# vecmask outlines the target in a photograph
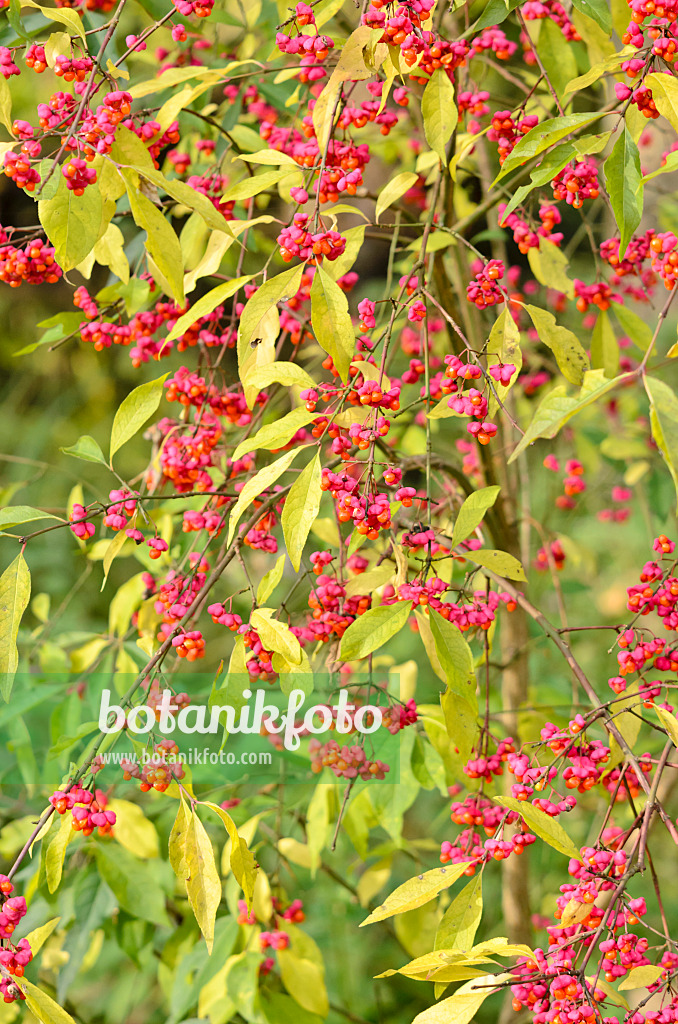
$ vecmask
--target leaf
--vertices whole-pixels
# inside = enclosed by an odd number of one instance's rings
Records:
[[[545,18],[538,21],[535,33],[536,39],[536,50],[546,73],[558,96],[562,96],[569,81],[576,76],[578,71],[576,59],[572,48],[562,46],[563,36],[561,30],[552,19]]]
[[[494,505],[500,490],[500,486],[494,485],[476,491],[467,497],[463,503],[456,518],[451,545],[455,547],[468,537],[482,521],[487,510]]]
[[[651,343],[653,332],[649,325],[635,313],[625,305],[614,303],[612,307],[615,317],[632,342],[644,353]]]
[[[3,80],[0,83],[0,121],[10,134],[13,135],[12,124],[12,97],[10,88],[8,83],[4,76],[0,76]]]
[[[358,595],[372,594],[377,589],[392,581],[394,577],[394,568],[392,563],[385,563],[370,570],[358,574],[349,580],[345,585],[346,597],[352,597]]]
[[[560,370],[565,378],[573,384],[581,384],[586,370],[591,369],[588,358],[575,333],[557,324],[554,316],[550,313],[537,307],[525,305],[527,311],[539,336],[539,341],[553,351]]]
[[[123,847],[142,859],[153,859],[159,857],[159,843],[158,834],[154,824],[146,815],[140,806],[130,801],[119,799],[110,799],[107,808],[116,814],[116,822],[113,834],[115,840],[120,843]]]
[[[429,611],[429,621],[438,659],[445,674],[448,691],[467,700],[477,713],[476,682],[471,649],[458,628],[434,610]]]
[[[311,323],[318,343],[331,357],[342,380],[347,381],[349,367],[355,346],[355,334],[348,308],[348,301],[345,293],[320,264],[316,268],[311,289]]]
[[[269,313],[270,309],[279,303],[295,295],[299,288],[303,271],[303,266],[298,266],[290,269],[267,280],[250,298],[246,304],[240,317],[238,336],[238,360],[239,366],[243,364],[249,352],[252,341],[258,337],[261,323]]]
[[[163,376],[141,385],[136,388],[125,398],[116,412],[111,430],[110,451],[111,460],[116,452],[133,437],[158,408],[163,392],[163,384],[169,374]]]
[[[198,213],[207,226],[232,237],[233,232],[229,223],[222,214],[215,207],[209,198],[186,183],[176,179],[168,179],[159,171],[155,169],[151,160],[148,165],[138,166],[134,159],[129,166],[136,171],[159,189],[165,192],[179,203]],[[117,143],[120,129],[115,134]]]
[[[501,216],[500,227],[504,224],[506,219],[515,208],[520,205],[535,187],[547,184],[577,155],[574,145],[570,143],[564,143],[545,155],[537,167],[530,172],[530,184],[522,185],[515,190]]]
[[[3,573],[0,579],[0,692],[5,702],[8,704],[19,660],[17,638],[21,619],[29,603],[31,588],[30,571],[21,552]]]
[[[246,482],[230,515],[229,523],[228,544],[232,539],[237,525],[245,511],[258,496],[278,479],[289,467],[302,448],[295,448],[279,457],[276,461],[258,471],[255,475]]]
[[[180,799],[176,817],[170,833],[168,846],[169,860],[177,878],[185,882],[187,871],[185,860],[185,850],[189,819],[186,804],[182,794]]]
[[[438,927],[435,938],[435,950],[451,947],[465,949],[471,947],[482,915],[483,904],[482,891],[482,873],[478,872],[450,904],[444,914]]]
[[[76,441],[74,445],[67,447],[62,447],[59,449],[62,453],[67,454],[85,461],[107,465],[106,459],[97,442],[90,435],[83,435]]]
[[[301,558],[310,529],[318,514],[322,495],[321,484],[322,477],[319,452],[307,465],[293,485],[286,498],[281,518],[281,523],[288,556],[296,572],[300,570]]]
[[[641,988],[645,988],[657,982],[665,972],[665,968],[658,965],[647,964],[632,968],[629,972],[623,979],[619,985],[619,990],[629,990]]]
[[[49,519],[61,521],[58,516],[27,506],[9,506],[0,510],[0,531],[14,528],[27,523],[45,519]]]
[[[574,282],[566,275],[570,264],[562,250],[547,238],[540,236],[538,248],[532,247],[528,250],[528,261],[534,276],[542,285],[562,292],[571,300],[574,296]]]
[[[70,815],[66,814],[60,820],[58,829],[54,834],[46,849],[45,858],[45,870],[48,889],[51,895],[57,890],[61,880],[66,849],[69,843],[75,834],[72,827],[72,821]]]
[[[205,939],[208,953],[211,953],[214,941],[214,926],[222,892],[221,882],[216,865],[211,841],[194,809],[189,819],[185,842],[184,852],[186,875],[186,887],[189,901],[199,927]]]
[[[607,311],[600,311],[596,319],[591,342],[591,358],[594,368],[603,368],[606,378],[613,379],[617,375],[619,368],[619,347]]]
[[[498,575],[510,579],[520,581],[526,581],[526,579],[522,565],[515,557],[506,552],[492,549],[481,549],[463,553],[466,559],[491,570]]]
[[[657,72],[647,75],[644,79],[644,84],[650,88],[655,105],[660,114],[668,120],[674,129],[678,132],[678,82],[672,74],[665,74]]]
[[[49,199],[39,199],[38,204],[38,216],[48,238],[55,250],[55,259],[65,273],[79,265],[92,250],[98,240],[102,221],[103,199],[100,190],[93,186],[85,189],[82,196],[76,196],[73,190],[68,189],[63,175],[57,169],[58,185],[55,195]]]
[[[346,242],[344,252],[336,259],[329,262],[325,268],[327,272],[334,280],[338,280],[351,269],[363,248],[364,237],[366,228],[366,224],[360,224],[341,232]],[[337,209],[334,207],[332,212]]]
[[[224,809],[208,801],[203,802],[218,815],[227,829],[231,842],[230,867],[243,892],[249,910],[252,906],[255,884],[258,874],[258,866],[243,837],[239,834],[233,821]]]
[[[380,192],[377,202],[375,212],[375,221],[378,222],[381,214],[400,198],[415,184],[418,179],[418,175],[413,172],[401,172],[388,182]]]
[[[178,237],[165,216],[152,201],[136,188],[130,171],[125,169],[122,173],[125,181],[132,216],[137,226],[146,232],[145,249],[165,278],[170,288],[172,296],[179,306],[183,306],[185,302],[183,287],[184,266],[182,252]]]
[[[341,641],[339,658],[344,661],[351,661],[363,658],[379,648],[399,632],[406,625],[411,609],[410,602],[396,602],[391,605],[382,605],[376,608],[371,608],[353,622],[344,633]]]
[[[234,201],[238,202],[261,194],[290,175],[290,167],[285,167],[274,171],[270,171],[248,177],[228,187],[222,195],[223,201]],[[295,168],[299,169],[295,163]]]
[[[270,424],[266,424],[250,438],[246,438],[238,444],[232,455],[233,462],[237,460],[247,453],[262,449],[269,450],[277,450],[287,445],[300,429],[313,421],[316,417],[317,413],[309,413],[305,407],[301,406]]]
[[[72,1016],[48,995],[24,977],[21,981],[21,986],[26,995],[26,1005],[32,1014],[43,1024],[76,1024]]]
[[[619,256],[620,261],[624,257],[630,240],[642,217],[643,203],[643,192],[642,175],[639,150],[625,124],[623,130],[604,166],[606,187],[617,225],[620,231]]]
[[[248,373],[247,378],[248,386],[262,390],[274,383],[278,383],[286,387],[298,386],[302,388],[312,388],[316,383],[310,375],[301,367],[294,363],[282,361],[277,361],[267,365],[258,367]]]
[[[288,626],[274,617],[276,610],[268,608],[257,608],[251,613],[250,620],[251,625],[259,634],[264,647],[282,655],[291,664],[299,665],[302,660],[302,654],[299,642],[295,634],[291,632]]]
[[[621,52],[612,54],[606,57],[601,61],[594,63],[585,74],[581,75],[569,82],[564,92],[564,96],[576,91],[582,90],[593,84],[604,82],[603,76],[618,67],[635,51],[630,47],[625,47]]]
[[[103,591],[113,562],[124,546],[127,540],[125,530],[120,530],[113,538],[106,549],[102,562],[103,576],[101,591]]]
[[[195,323],[201,318],[209,315],[223,302],[234,295],[240,288],[252,279],[252,274],[220,284],[191,305],[190,309],[178,319],[176,323],[165,339],[164,345],[175,340],[183,334]]]
[[[612,32],[612,19],[609,4],[604,0],[573,0],[573,7],[597,23],[606,35],[610,36]]]
[[[442,891],[456,882],[468,868],[468,861],[456,864],[432,869],[403,883],[389,895],[381,906],[377,908],[361,923],[361,927],[368,924],[378,922],[421,906],[433,899]]]
[[[672,388],[664,382],[655,378],[645,375],[644,380],[645,388],[650,400],[650,419],[653,437],[666,463],[673,480],[678,495],[678,398]]]
[[[30,947],[34,957],[57,927],[62,917],[54,917],[43,925],[35,928],[25,936]]]
[[[653,709],[657,715],[661,724],[665,729],[674,746],[678,747],[678,722],[673,714],[666,709],[657,705],[653,705]]]
[[[567,421],[580,411],[617,386],[622,378],[606,379],[602,368],[586,372],[581,390],[578,395],[568,396],[565,386],[558,386],[541,401],[525,434],[512,453],[508,461],[510,464],[523,451],[539,437],[553,438]]]
[[[439,157],[444,165],[447,161],[446,146],[458,123],[458,114],[454,96],[454,87],[445,69],[439,68],[432,73],[424,90],[421,105],[425,136],[430,147]]]
[[[20,7],[30,7],[39,10],[43,16],[51,20],[62,24],[68,29],[71,36],[76,35],[81,38],[86,47],[87,40],[82,23],[82,20],[76,11],[60,8],[50,8],[44,7],[33,0],[20,0]]]
[[[371,38],[372,30],[369,26],[361,25],[351,33],[341,50],[339,59],[330,77],[316,101],[312,117],[318,147],[321,153],[325,150],[332,131],[337,98],[344,82],[362,80],[371,76],[372,70],[367,68],[363,54],[363,50]]]
[[[322,970],[320,966],[308,959],[296,955],[293,949],[288,948],[277,950],[277,961],[283,983],[290,996],[302,1007],[311,1013],[317,1014],[324,1019],[329,1011],[329,1003]]]
[[[508,173],[536,156],[579,128],[592,123],[604,115],[602,111],[577,113],[549,119],[537,125],[532,129],[520,140],[504,162],[496,180],[500,179]]]
[[[142,860],[119,845],[112,845],[98,843],[95,850],[97,868],[101,877],[112,891],[120,907],[136,918],[156,924],[169,926],[169,919],[165,907],[165,894],[161,888],[158,879],[158,866],[151,862]]]
[[[526,801],[520,801],[514,798],[502,796],[492,798],[495,802],[519,814],[523,819],[528,828],[559,852],[570,858],[581,860],[581,854],[561,824],[539,808]]]
[[[262,578],[257,588],[256,599],[257,604],[262,605],[266,602],[277,586],[282,578],[286,556],[284,552],[278,558],[275,564]]]

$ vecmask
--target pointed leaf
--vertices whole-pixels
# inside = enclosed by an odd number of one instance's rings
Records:
[[[455,522],[452,540],[452,547],[455,547],[468,537],[482,521],[488,508],[493,506],[500,491],[500,486],[493,485],[476,491],[466,498],[459,511]]]
[[[575,334],[569,330],[557,324],[554,316],[550,313],[537,307],[526,304],[525,308],[529,315],[539,336],[540,342],[552,350],[563,376],[570,382],[578,385],[582,383],[585,371],[590,369],[588,357]]]
[[[312,525],[318,514],[322,493],[321,487],[322,477],[319,452],[305,468],[293,485],[285,500],[281,521],[287,552],[295,571],[299,572],[302,553]]]
[[[423,93],[421,108],[426,139],[430,147],[439,157],[442,162],[446,164],[446,146],[458,122],[458,115],[455,99],[454,87],[445,68],[437,68],[431,75]]]
[[[539,836],[556,850],[571,858],[581,860],[581,854],[563,827],[560,823],[540,809],[527,801],[520,801],[514,798],[501,796],[492,798],[495,802],[517,813],[522,817],[529,829]]]
[[[442,891],[456,882],[468,868],[468,861],[430,870],[405,882],[390,894],[381,906],[377,908],[361,923],[361,927],[367,924],[374,923],[419,907],[433,899]]]
[[[5,702],[9,702],[19,659],[17,644],[17,638],[21,619],[29,603],[31,588],[30,571],[21,552],[8,567],[0,578],[0,692]]]
[[[158,408],[163,392],[163,384],[169,374],[163,376],[141,385],[133,390],[122,402],[115,415],[111,431],[110,452],[111,459],[116,452],[131,439]]]
[[[348,308],[348,301],[344,292],[330,275],[323,269],[322,265],[317,265],[311,289],[311,322],[318,344],[330,355],[341,378],[346,381],[348,377],[348,370],[355,346],[355,334]]]
[[[639,150],[625,124],[623,130],[604,166],[606,187],[617,225],[620,231],[619,256],[620,261],[624,257],[630,240],[642,217],[643,203],[643,192],[642,175]]]
[[[354,621],[343,634],[340,647],[340,658],[344,661],[352,661],[366,657],[386,643],[406,625],[411,609],[411,602],[397,602],[391,605],[384,605],[370,609]]]

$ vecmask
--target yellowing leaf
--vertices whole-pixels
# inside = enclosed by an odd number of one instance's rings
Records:
[[[346,295],[333,278],[323,269],[322,265],[317,265],[311,289],[311,322],[318,344],[330,355],[341,378],[346,381],[348,377],[348,370],[355,346],[355,333],[349,312]]]
[[[545,286],[562,292],[571,300],[574,296],[574,282],[566,275],[570,264],[562,250],[547,238],[539,235],[539,245],[528,250],[528,261],[533,274],[538,281]]]
[[[256,596],[257,604],[264,605],[279,583],[282,578],[286,556],[284,552],[278,558],[275,564],[262,578],[258,586]]]
[[[222,893],[221,881],[217,870],[211,841],[195,811],[192,811],[187,828],[184,851],[184,863],[186,871],[186,888],[190,904],[206,943],[208,951],[211,953],[214,940],[214,927],[216,916]]]
[[[631,969],[628,974],[619,985],[619,990],[629,990],[641,988],[646,988],[658,981],[661,976],[665,973],[665,969],[657,965],[648,964]]]
[[[282,655],[290,664],[299,665],[302,660],[301,648],[297,637],[292,633],[287,625],[273,617],[277,610],[266,608],[257,608],[251,613],[250,622],[260,636],[262,643],[266,649],[274,651]]]
[[[110,452],[111,459],[116,452],[135,435],[143,425],[158,408],[163,392],[163,385],[168,373],[163,376],[139,386],[132,391],[122,402],[115,415],[111,431]]]
[[[430,870],[405,882],[391,893],[380,907],[376,908],[361,924],[361,926],[380,921],[423,905],[433,899],[442,891],[456,882],[468,868],[468,863],[464,862]]]
[[[24,977],[20,984],[26,995],[26,1005],[32,1014],[43,1024],[75,1024],[74,1020],[69,1013],[44,992]]]
[[[375,219],[377,223],[381,214],[400,198],[410,189],[411,189],[418,179],[418,175],[413,172],[401,172],[388,182],[380,192],[376,205],[375,214]]]
[[[659,719],[661,724],[665,729],[674,746],[678,747],[678,721],[674,715],[666,709],[657,705],[653,705],[653,709]]]
[[[35,928],[25,936],[34,957],[58,925],[61,919],[60,917],[55,917],[47,922],[43,925]]]
[[[61,817],[58,829],[54,834],[46,850],[45,857],[45,866],[47,885],[50,893],[54,893],[57,889],[61,880],[66,849],[74,834],[71,817],[68,813]]]
[[[317,413],[309,413],[306,408],[302,406],[269,424],[264,425],[253,436],[242,441],[236,448],[232,456],[233,462],[240,458],[246,453],[261,449],[274,450],[284,447],[300,429],[315,419]],[[249,384],[249,374],[247,379]]]
[[[486,998],[493,992],[492,986],[498,979],[488,974],[482,978],[473,980],[460,987],[454,995],[435,1004],[417,1015],[414,1019],[413,1024],[469,1024]]]
[[[258,877],[263,877],[263,872],[258,871],[258,866],[243,837],[239,834],[234,822],[224,809],[208,801],[203,802],[220,817],[228,832],[231,842],[230,867],[244,894],[248,909],[252,907],[256,882]]]
[[[312,525],[318,513],[322,494],[320,457],[318,451],[294,483],[285,500],[281,521],[287,552],[295,571],[299,572],[302,553]]]
[[[38,216],[48,238],[55,250],[55,260],[66,272],[77,266],[87,257],[94,247],[99,237],[102,218],[103,200],[100,190],[93,186],[85,189],[82,196],[76,196],[73,190],[67,188],[65,179],[58,168],[54,173],[58,176],[58,184],[56,192],[52,198],[38,200]]]
[[[142,859],[155,858],[159,856],[159,841],[157,831],[154,824],[148,819],[139,805],[126,800],[116,799],[110,799],[107,807],[116,814],[116,822],[113,834],[115,840],[131,852]]]
[[[169,860],[177,878],[184,882],[187,874],[185,849],[189,823],[189,814],[182,794],[181,796],[176,817],[169,838]]]
[[[468,560],[486,568],[490,569],[498,575],[508,579],[520,581],[525,581],[526,579],[521,563],[513,556],[506,552],[492,549],[479,549],[469,552],[464,552],[464,557]]]
[[[247,374],[247,385],[263,390],[275,382],[288,387],[297,386],[303,388],[309,388],[314,387],[316,383],[304,369],[293,362],[277,361],[264,366],[258,367]]]
[[[435,937],[435,946],[436,950],[452,947],[462,949],[471,948],[482,914],[483,905],[482,890],[482,875],[479,871],[449,905],[440,922]]]
[[[500,490],[499,486],[494,485],[477,490],[466,498],[460,509],[456,519],[451,543],[454,548],[469,536],[482,521],[487,510],[494,505]]]
[[[350,579],[345,585],[346,597],[352,597],[358,595],[367,595],[372,594],[379,588],[392,581],[394,577],[394,568],[392,563],[385,563],[370,570],[359,574]]]
[[[539,836],[556,850],[573,859],[581,860],[581,854],[563,827],[560,823],[540,809],[527,801],[519,801],[513,797],[492,797],[495,802],[517,813],[522,817],[529,829]]]
[[[652,91],[652,97],[659,113],[668,120],[674,130],[678,131],[678,83],[672,74],[666,74],[655,72],[646,76],[644,82]]]
[[[403,628],[407,622],[411,609],[410,602],[396,602],[390,605],[384,605],[370,609],[354,621],[343,634],[340,647],[340,658],[344,661],[358,660],[365,657],[385,644]]]
[[[434,70],[424,90],[421,108],[426,139],[431,149],[435,151],[442,162],[446,164],[446,145],[458,123],[458,113],[454,97],[454,87],[445,69],[439,68]]]
[[[562,912],[560,926],[566,928],[584,921],[591,914],[591,905],[589,904],[580,902],[575,899],[570,899]]]
[[[272,307],[296,294],[299,288],[304,267],[300,265],[268,279],[250,298],[246,304],[240,317],[238,336],[238,362],[241,367],[250,351],[251,344],[257,340],[260,332],[260,326]]]
[[[62,24],[69,29],[69,35],[78,35],[86,46],[86,38],[81,18],[76,11],[64,8],[56,8],[44,7],[33,0],[21,0],[20,6],[25,7],[30,7],[40,11],[45,17],[51,20]]]
[[[168,283],[173,298],[179,306],[183,306],[185,302],[183,287],[184,268],[182,250],[177,236],[166,217],[150,199],[135,187],[131,172],[124,169],[123,173],[132,215],[137,226],[146,232],[146,250]],[[93,190],[87,189],[85,194]]]
[[[9,701],[19,661],[17,638],[21,620],[30,600],[31,586],[31,576],[22,552],[20,553],[0,576],[0,692],[5,702]]]
[[[529,315],[539,336],[540,342],[552,350],[563,376],[573,384],[582,384],[586,370],[590,369],[589,360],[580,342],[573,332],[557,324],[554,316],[550,313],[537,307],[526,304],[525,308]]]
[[[251,280],[251,275],[237,278],[219,285],[207,293],[191,305],[190,309],[178,319],[176,323],[165,339],[165,343],[169,343],[182,335],[199,319],[210,314],[223,302],[234,295],[240,288]]]
[[[645,388],[650,400],[650,418],[653,438],[666,463],[678,494],[678,397],[670,386],[662,380],[645,375],[644,380]]]
[[[229,526],[228,543],[230,544],[236,528],[244,512],[259,495],[276,481],[289,467],[302,448],[296,448],[285,453],[274,462],[258,471],[255,475],[246,482],[230,515]]]
[[[331,134],[333,126],[333,117],[339,93],[344,82],[348,80],[361,80],[371,76],[372,71],[366,67],[363,50],[371,38],[372,30],[369,26],[362,25],[353,31],[341,50],[339,59],[322,91],[316,101],[313,112],[313,124],[320,153],[324,151]]]
[[[318,965],[308,959],[297,956],[292,949],[277,950],[277,961],[283,983],[287,991],[298,1004],[311,1013],[317,1014],[324,1019],[329,1011],[329,1004],[322,970]]]

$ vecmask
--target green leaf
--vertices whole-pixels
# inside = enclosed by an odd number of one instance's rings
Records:
[[[604,115],[602,111],[577,113],[549,119],[537,125],[526,134],[518,143],[506,159],[496,180],[501,178],[511,171],[525,163],[578,129],[592,123]]]
[[[244,439],[235,449],[232,456],[233,462],[240,458],[243,454],[261,449],[270,450],[279,449],[285,446],[300,429],[316,419],[317,413],[309,413],[305,407],[301,406],[272,423],[264,425],[252,437]]]
[[[563,35],[558,25],[548,17],[538,22],[538,35],[536,39],[536,50],[558,96],[562,96],[569,81],[577,75],[577,62],[572,48],[568,46],[563,47]]]
[[[346,295],[333,278],[323,269],[322,265],[317,265],[311,288],[311,323],[318,343],[331,357],[342,380],[347,381],[349,367],[355,346],[355,334],[348,308],[348,301]]]
[[[604,75],[608,72],[619,67],[634,52],[632,48],[628,47],[621,52],[612,54],[593,64],[586,73],[576,78],[569,82],[564,94],[566,96],[570,93],[582,90],[593,84],[604,82]]]
[[[81,18],[76,11],[63,8],[52,8],[44,7],[33,0],[20,0],[20,7],[30,7],[40,11],[43,16],[53,21],[63,24],[69,31],[69,35],[73,36],[78,35],[86,46],[87,42]]]
[[[58,828],[51,839],[45,853],[45,867],[47,886],[51,895],[58,889],[61,880],[66,850],[69,843],[75,834],[72,825],[71,815],[67,813],[61,818]]]
[[[619,368],[619,347],[607,311],[600,311],[597,317],[593,332],[591,343],[591,358],[594,368],[602,368],[607,378],[612,379],[617,375]]]
[[[260,174],[248,177],[228,187],[222,197],[222,201],[240,201],[261,194],[290,175],[290,171],[298,168],[296,163],[294,169],[287,166],[277,170],[264,172]]]
[[[116,452],[133,437],[158,408],[163,392],[163,384],[169,374],[163,376],[139,386],[132,391],[122,402],[115,415],[111,431],[110,450],[111,461]]]
[[[540,342],[552,350],[562,374],[570,383],[581,384],[586,370],[590,369],[588,357],[575,334],[571,331],[557,324],[554,316],[550,313],[537,307],[525,305],[527,311],[539,336]]]
[[[83,435],[71,447],[61,447],[59,450],[64,453],[88,462],[99,463],[103,465],[107,465],[106,459],[97,442],[90,435]]]
[[[405,882],[389,894],[382,905],[378,907],[361,923],[361,927],[368,924],[378,922],[421,906],[433,899],[442,891],[456,882],[468,868],[468,861],[456,864],[432,869]]]
[[[178,237],[165,216],[154,203],[136,188],[130,170],[122,170],[125,182],[132,216],[137,226],[146,232],[145,249],[165,278],[171,290],[172,297],[180,307],[186,303],[183,288],[184,265],[182,252]]]
[[[520,581],[526,581],[526,579],[522,565],[515,557],[506,552],[492,549],[481,549],[463,553],[466,559],[491,570],[498,575],[510,579]]]
[[[382,646],[403,629],[407,622],[411,609],[410,602],[396,602],[390,605],[384,605],[370,609],[356,619],[343,634],[340,647],[340,659],[344,661],[358,660],[365,657]]]
[[[35,928],[25,936],[30,947],[34,957],[57,927],[62,917],[54,917],[43,925]]]
[[[187,808],[183,796],[181,794],[176,817],[170,833],[168,846],[169,860],[177,878],[185,881],[187,873],[185,851],[189,820]]]
[[[541,401],[525,434],[508,460],[510,464],[523,451],[539,437],[553,438],[567,421],[582,409],[591,404],[618,385],[622,378],[606,379],[602,368],[586,372],[580,393],[574,396],[568,396],[565,386],[558,386]]]
[[[606,187],[616,222],[620,232],[619,259],[624,257],[630,240],[642,217],[643,203],[643,189],[640,157],[638,148],[625,124],[623,130],[604,166]]]
[[[425,136],[430,147],[439,157],[442,162],[446,164],[446,146],[458,123],[458,113],[455,101],[454,87],[445,69],[439,68],[434,70],[424,90],[421,105]]]
[[[28,506],[10,506],[0,510],[0,531],[5,530],[12,529],[23,524],[44,519],[51,519],[59,521],[59,517]]]
[[[355,81],[370,77],[373,72],[366,66],[363,50],[371,38],[372,30],[368,25],[360,25],[351,34],[341,49],[338,61],[330,77],[316,101],[312,116],[318,147],[321,153],[325,150],[332,130],[337,98],[344,82],[348,80]]]
[[[429,621],[438,659],[445,674],[448,691],[467,700],[477,715],[476,679],[474,671],[472,651],[458,628],[434,610],[430,610]]]
[[[491,798],[497,803],[519,814],[523,819],[528,828],[559,852],[571,858],[581,860],[580,852],[560,823],[540,809],[527,801],[520,801],[514,798],[502,796]]]
[[[645,388],[650,400],[650,418],[653,437],[666,463],[673,480],[678,495],[678,398],[670,386],[664,382],[646,375],[644,378]]]
[[[307,465],[293,485],[286,498],[281,518],[281,523],[288,556],[296,572],[300,570],[301,557],[312,525],[318,514],[322,495],[321,484],[322,477],[319,452]]]
[[[483,906],[482,889],[482,872],[474,876],[457,897],[451,902],[441,920],[435,936],[435,950],[450,948],[468,949],[472,947],[474,938],[481,919]]]
[[[256,340],[260,332],[260,326],[269,313],[272,307],[296,294],[299,288],[304,266],[297,266],[268,279],[250,298],[241,313],[238,334],[238,364],[242,366],[249,352],[251,343]]]
[[[8,704],[19,660],[17,638],[21,619],[29,603],[31,588],[30,571],[21,552],[3,573],[0,579],[0,692],[5,702]]]
[[[103,205],[102,194],[97,187],[92,186],[85,189],[82,196],[76,196],[73,190],[68,189],[64,178],[60,171],[55,171],[59,178],[58,188],[54,196],[50,199],[38,201],[38,216],[48,238],[55,250],[55,259],[65,273],[79,265],[90,253],[98,240],[102,221]]]
[[[491,329],[487,347],[487,354],[492,355],[496,354],[503,363],[513,363],[519,371],[522,365],[522,356],[520,348],[520,333],[514,319],[505,306]]]
[[[570,143],[564,143],[545,155],[537,167],[530,172],[530,184],[519,186],[512,195],[506,208],[501,215],[500,227],[514,209],[519,206],[535,187],[548,184],[570,161],[576,154],[574,146]]]
[[[286,659],[290,664],[299,665],[302,660],[302,651],[298,639],[286,624],[275,618],[276,610],[271,608],[257,608],[251,613],[250,620],[252,626],[260,636],[264,648],[274,651]]]
[[[0,84],[0,121],[10,134],[13,135],[12,126],[12,97],[9,85],[3,75]]]
[[[277,959],[282,981],[288,993],[303,1009],[324,1019],[329,1011],[329,1003],[322,968],[311,960],[296,955],[293,948],[277,950]]]
[[[71,1015],[43,991],[24,977],[20,983],[26,995],[26,1005],[35,1018],[43,1024],[76,1024]],[[22,0],[25,4],[26,0]]]
[[[189,819],[184,848],[185,878],[189,901],[199,927],[205,939],[208,953],[211,953],[214,941],[214,928],[216,917],[222,894],[221,882],[215,861],[214,853],[211,841],[194,809]]]
[[[414,185],[418,178],[417,174],[413,172],[401,172],[388,182],[380,192],[377,202],[375,212],[375,220],[378,222],[380,215],[407,192]]]
[[[482,521],[487,510],[493,506],[500,491],[500,486],[494,485],[476,491],[466,498],[460,509],[455,522],[451,545],[455,547],[468,537]]]
[[[190,309],[178,319],[176,323],[165,339],[165,344],[175,340],[188,330],[197,320],[210,314],[223,302],[234,295],[240,288],[252,279],[252,275],[248,275],[220,284],[191,305]]]
[[[609,5],[607,0],[573,0],[573,5],[576,10],[590,18],[597,23],[606,35],[610,36],[612,32],[612,19]]]
[[[228,544],[232,539],[237,525],[245,511],[258,496],[278,479],[289,467],[302,448],[296,448],[285,453],[274,462],[258,471],[255,475],[246,482],[230,515],[229,523]]]
[[[563,292],[571,300],[574,296],[574,284],[567,274],[567,270],[570,266],[569,261],[561,249],[548,239],[540,235],[538,248],[532,246],[528,251],[528,261],[534,277],[544,286]]]
[[[652,330],[648,324],[639,316],[625,305],[617,303],[613,303],[611,309],[620,325],[625,333],[634,344],[643,352],[647,351],[652,339]]]
[[[120,907],[136,918],[156,924],[169,926],[169,919],[165,907],[165,895],[158,882],[158,867],[156,862],[142,860],[119,845],[111,845],[98,843],[95,850],[97,868],[101,877],[113,892]]]

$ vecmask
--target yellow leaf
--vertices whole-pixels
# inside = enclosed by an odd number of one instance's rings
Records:
[[[416,182],[418,178],[417,174],[413,172],[401,172],[385,185],[379,194],[375,211],[375,220],[378,222],[380,215],[390,206],[404,195]]]
[[[283,983],[288,993],[298,1004],[311,1013],[315,1013],[324,1018],[329,1013],[329,1004],[322,970],[318,965],[309,960],[297,956],[290,948],[277,951],[278,965]]]
[[[361,927],[367,924],[377,922],[418,907],[428,902],[459,879],[468,868],[468,863],[463,863],[433,869],[411,879],[401,885],[389,895],[381,906],[376,909],[361,923]]]
[[[208,800],[203,803],[219,816],[228,831],[231,845],[230,856],[230,866],[236,879],[242,888],[248,908],[252,906],[256,881],[258,874],[258,867],[251,852],[248,848],[245,840],[239,833],[232,819],[224,809]],[[244,828],[254,822],[253,836],[259,817],[257,816],[249,821]]]
[[[642,988],[646,988],[656,982],[665,973],[665,969],[656,965],[643,965],[631,970],[628,975],[624,978],[619,986],[619,990],[628,990]]]
[[[318,513],[322,496],[320,456],[317,451],[315,455],[298,477],[286,497],[281,518],[281,523],[288,556],[296,572],[300,570],[301,557],[312,525]]]
[[[231,512],[229,521],[228,542],[230,544],[238,524],[244,512],[259,495],[274,483],[289,467],[298,454],[305,446],[291,450],[285,453],[274,462],[259,471],[245,483]]]
[[[17,638],[21,619],[29,603],[31,588],[31,575],[23,555],[21,552],[12,562],[0,577],[0,692],[5,702],[9,700],[19,660]]]
[[[45,859],[45,866],[47,885],[50,893],[54,893],[60,884],[66,849],[74,835],[70,814],[64,814],[61,819],[59,827],[46,850]]]
[[[30,945],[30,947],[34,957],[58,925],[61,919],[60,917],[55,917],[41,926],[34,929],[24,937]]]
[[[347,381],[349,367],[355,346],[355,334],[348,308],[348,301],[344,292],[322,266],[318,264],[311,288],[311,323],[318,343],[331,357],[342,380]]]
[[[74,1019],[60,1006],[44,992],[23,977],[21,981],[21,986],[26,994],[26,1005],[33,1015],[44,1024],[75,1024]]]
[[[184,848],[184,863],[186,871],[186,885],[189,902],[205,940],[209,954],[211,953],[214,940],[214,927],[216,916],[222,893],[222,887],[216,865],[211,841],[196,813],[192,811],[188,824]]]
[[[426,139],[430,147],[439,157],[442,162],[446,163],[446,146],[458,122],[458,113],[454,98],[454,87],[446,71],[439,67],[432,74],[424,90],[421,108]]]
[[[108,808],[116,814],[116,821],[113,833],[114,839],[131,852],[144,860],[159,857],[159,843],[158,836],[155,826],[146,816],[140,806],[129,801],[118,799],[109,800]]]

